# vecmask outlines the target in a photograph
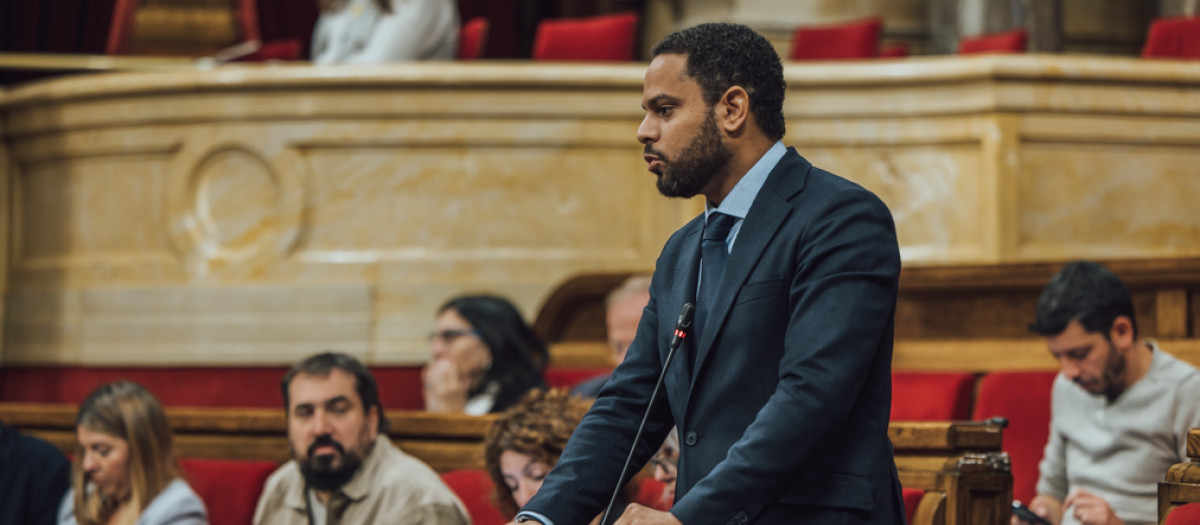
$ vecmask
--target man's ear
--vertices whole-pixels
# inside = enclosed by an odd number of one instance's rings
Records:
[[[373,442],[378,437],[379,431],[379,412],[380,408],[379,405],[372,405],[368,410],[366,414],[368,427],[370,431],[370,437]]]
[[[1134,332],[1132,322],[1127,316],[1122,315],[1115,318],[1110,328],[1109,337],[1114,346],[1121,349],[1130,348],[1134,342]]]
[[[732,136],[738,136],[743,133],[750,117],[750,106],[748,93],[743,87],[735,85],[726,90],[718,101],[717,120],[717,126]]]

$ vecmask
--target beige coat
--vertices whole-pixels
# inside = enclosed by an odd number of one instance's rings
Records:
[[[402,452],[384,435],[377,438],[374,448],[357,473],[327,504],[329,525],[386,523],[391,524],[430,524],[469,525],[470,521],[461,502],[443,482],[436,472],[419,460]],[[290,461],[270,476],[259,500],[253,521],[255,525],[308,525],[308,516],[304,481],[296,461]],[[345,506],[339,515],[337,508]]]

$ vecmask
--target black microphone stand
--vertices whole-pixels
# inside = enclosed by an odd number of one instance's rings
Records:
[[[689,334],[692,324],[695,308],[693,303],[685,303],[681,309],[663,366],[651,395],[615,488],[608,504],[600,520],[600,525],[607,525],[609,516],[622,488],[635,451],[654,403],[663,384],[665,376],[675,352]]]

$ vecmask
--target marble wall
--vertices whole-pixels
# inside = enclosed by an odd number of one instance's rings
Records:
[[[702,202],[662,199],[644,168],[635,135],[644,65],[494,64],[402,64],[378,68],[236,67],[211,71],[105,74],[30,85],[0,95],[4,191],[9,191],[8,245],[3,362],[94,364],[280,364],[322,349],[338,347],[378,364],[422,363],[435,307],[457,292],[493,291],[512,297],[530,319],[557,284],[578,273],[650,269],[669,233],[702,209]],[[1200,217],[1189,197],[1200,194],[1194,168],[1200,157],[1200,73],[1191,64],[1111,58],[1012,56],[934,58],[861,64],[789,65],[788,142],[818,164],[877,191],[894,211],[906,266],[970,265],[1088,257],[1200,257]]]

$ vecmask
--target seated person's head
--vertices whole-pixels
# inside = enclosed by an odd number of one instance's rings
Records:
[[[634,338],[643,312],[650,299],[649,292],[651,277],[647,275],[635,275],[627,280],[608,295],[606,299],[606,321],[608,341],[613,352],[616,364],[623,362],[627,351]]]
[[[338,490],[350,480],[373,449],[377,436],[386,431],[387,423],[379,399],[376,381],[364,365],[356,359],[344,354],[327,352],[312,356],[293,366],[284,376],[281,385],[287,416],[290,451],[309,487],[321,491]]]
[[[152,394],[136,383],[121,381],[102,386],[93,391],[80,406],[76,421],[77,436],[76,459],[72,475],[74,515],[78,523],[105,523],[118,507],[128,503],[139,514],[180,472],[173,450],[171,434],[162,406]]]
[[[1125,374],[1127,358],[1131,349],[1135,347],[1137,330],[1131,297],[1123,282],[1104,266],[1093,262],[1082,261],[1067,264],[1050,280],[1038,301],[1035,321],[1029,328],[1046,337],[1049,349],[1060,364],[1062,374],[1092,394],[1104,394],[1113,400],[1128,386]]]
[[[513,515],[530,500],[540,487],[545,476],[556,464],[570,436],[588,409],[588,403],[559,390],[533,390],[495,421],[488,433],[485,448],[487,470],[496,488],[496,503],[506,515]]]
[[[439,308],[431,344],[431,360],[424,375],[427,409],[434,411],[461,412],[465,400],[492,389],[497,401],[489,410],[498,411],[508,407],[535,382],[540,382],[540,376],[548,361],[548,351],[512,303],[500,297],[487,295],[473,295],[454,298]],[[519,392],[510,391],[519,385]]]
[[[673,504],[674,500],[677,475],[677,466],[679,455],[679,440],[677,427],[673,427],[659,450],[651,461],[654,467],[654,478],[664,484],[664,489],[661,502],[665,508]]]

